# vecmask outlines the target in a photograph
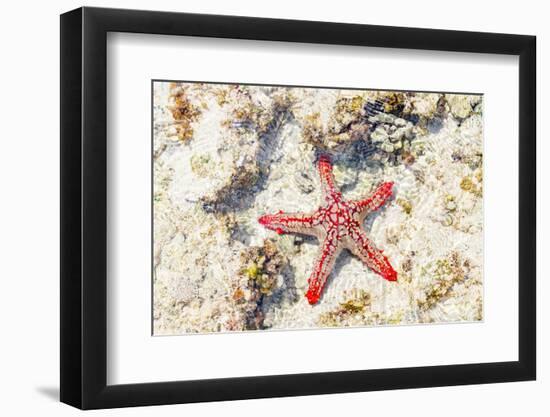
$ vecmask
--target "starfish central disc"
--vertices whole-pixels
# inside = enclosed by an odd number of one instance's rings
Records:
[[[397,281],[397,275],[386,256],[370,241],[362,227],[365,216],[379,209],[392,195],[393,182],[382,183],[369,198],[358,200],[345,201],[335,184],[331,159],[326,155],[322,155],[318,162],[318,169],[321,181],[324,204],[312,213],[285,213],[281,211],[276,214],[263,215],[259,219],[259,223],[278,234],[291,233],[303,234],[317,237],[321,243],[321,248],[314,268],[308,280],[309,287],[306,296],[310,304],[314,304],[318,302],[330,273],[337,257],[344,248],[348,249],[373,271],[389,281]]]

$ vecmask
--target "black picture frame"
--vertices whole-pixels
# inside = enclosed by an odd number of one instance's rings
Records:
[[[61,305],[60,313],[61,327],[61,401],[82,409],[104,408],[351,392],[534,380],[536,376],[536,103],[536,38],[532,36],[288,20],[83,7],[61,15]],[[107,110],[106,38],[108,32],[120,32],[328,44],[515,55],[519,57],[519,204],[519,361],[437,366],[264,376],[107,386],[107,258]]]

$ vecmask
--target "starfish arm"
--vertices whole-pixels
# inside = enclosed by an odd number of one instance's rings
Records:
[[[341,250],[338,240],[333,233],[328,235],[323,242],[321,250],[319,254],[313,271],[308,279],[309,287],[305,296],[308,300],[309,304],[314,304],[318,302],[322,293],[328,277]]]
[[[280,234],[289,233],[297,233],[315,236],[313,229],[314,218],[312,214],[298,213],[286,213],[280,212],[276,214],[269,214],[261,216],[258,220],[263,226]]]
[[[397,273],[393,268],[388,259],[382,252],[382,251],[375,246],[361,229],[355,227],[350,232],[349,236],[351,241],[348,248],[352,253],[362,260],[362,262],[375,272],[384,278],[389,281],[397,281]]]
[[[335,185],[335,182],[333,172],[333,167],[331,159],[328,155],[322,154],[319,158],[318,164],[318,168],[322,190],[322,194],[326,201],[330,197],[340,193],[339,192]]]
[[[363,218],[369,213],[378,210],[392,195],[393,182],[385,182],[380,185],[370,197],[366,199],[353,201],[351,204],[354,210],[354,212],[359,214]]]

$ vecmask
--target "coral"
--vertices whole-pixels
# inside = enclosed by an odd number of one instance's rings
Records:
[[[478,108],[481,104],[481,95],[465,95],[449,94],[445,94],[445,98],[449,108],[450,113],[455,117],[459,119],[464,119],[468,117],[473,113],[480,110]]]
[[[466,176],[461,179],[460,184],[460,188],[465,191],[469,192],[478,197],[482,197],[483,192],[483,188],[481,183],[482,181],[481,169],[474,177]]]
[[[215,166],[213,166],[212,161],[208,154],[199,155],[201,154],[195,154],[191,156],[190,162],[191,164],[191,169],[193,173],[200,177],[207,177],[211,176]]]
[[[406,214],[411,214],[412,208],[412,204],[407,200],[402,198],[398,198],[396,201],[401,207]]]
[[[430,265],[429,270],[432,277],[430,285],[423,290],[423,296],[417,300],[419,309],[423,311],[428,310],[438,303],[439,303],[451,294],[453,287],[466,279],[470,263],[466,260],[462,260],[458,252],[451,252],[447,257],[436,261],[434,265]],[[429,271],[425,270],[426,274]]]
[[[348,325],[356,320],[364,321],[368,316],[368,324],[371,324],[379,318],[376,314],[373,315],[369,309],[371,302],[371,297],[369,293],[363,290],[357,290],[350,293],[344,294],[345,300],[339,303],[339,306],[335,309],[327,312],[320,315],[319,320],[320,325],[328,327],[338,327]]]
[[[370,297],[365,292],[365,296],[361,297],[357,299],[352,299],[348,300],[341,304],[342,311],[351,314],[360,312],[364,311],[366,307],[370,302]]]
[[[171,94],[170,98],[172,102],[170,108],[175,124],[176,134],[180,141],[185,142],[192,138],[193,134],[193,124],[198,118],[201,112],[197,106],[193,105],[189,99],[187,91],[189,87],[174,83],[171,87]]]
[[[407,99],[404,93],[398,92],[390,92],[384,96],[383,101],[383,107],[385,113],[394,113],[394,114],[402,112],[405,108]]]
[[[244,325],[247,330],[260,329],[264,328],[264,320],[265,316],[262,308],[265,297],[271,296],[280,284],[282,280],[282,275],[288,263],[287,259],[279,250],[274,242],[270,240],[264,240],[263,245],[258,247],[248,247],[241,255],[241,261],[242,267],[237,281],[238,285],[232,295],[233,300],[240,305],[244,316]]]
[[[368,133],[368,126],[361,126],[363,114],[364,98],[360,96],[354,96],[350,97],[341,97],[337,99],[334,105],[334,112],[324,124],[320,112],[312,112],[303,116],[303,122],[302,134],[305,141],[325,150],[334,150],[341,146],[362,138]]]
[[[423,147],[415,145],[415,137],[440,129],[447,112],[447,103],[444,95],[421,93],[384,92],[377,91],[351,95],[345,95],[334,98],[332,104],[333,111],[329,114],[318,111],[314,105],[305,109],[296,109],[295,114],[297,119],[302,125],[302,135],[305,141],[324,151],[337,152],[342,151],[353,144],[363,142],[375,160],[412,165],[423,151]]]
[[[451,212],[455,211],[457,207],[456,203],[455,198],[453,195],[449,194],[448,193],[445,197],[444,201],[445,209],[450,212]]]

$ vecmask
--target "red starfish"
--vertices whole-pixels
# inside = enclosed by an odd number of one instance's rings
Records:
[[[389,281],[397,281],[397,273],[393,268],[384,254],[370,241],[362,227],[363,222],[366,216],[380,208],[392,195],[393,182],[383,182],[369,198],[355,201],[345,201],[335,184],[331,160],[327,155],[323,155],[319,158],[318,167],[321,181],[323,197],[326,203],[312,213],[283,213],[281,210],[278,214],[260,216],[259,221],[263,226],[280,234],[289,233],[298,233],[317,237],[322,243],[316,265],[308,281],[309,287],[306,296],[310,304],[314,304],[318,302],[328,277],[340,252],[346,248],[359,258],[371,269]]]

